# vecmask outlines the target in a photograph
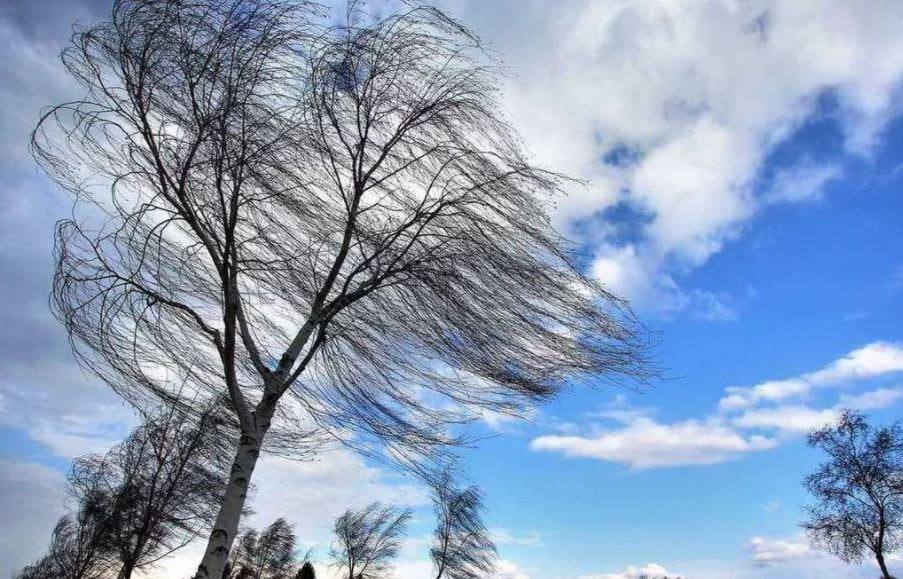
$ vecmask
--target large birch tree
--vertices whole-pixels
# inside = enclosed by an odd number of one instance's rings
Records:
[[[486,410],[513,413],[548,398],[573,381],[644,374],[643,339],[624,304],[582,273],[574,254],[551,226],[548,215],[563,180],[532,165],[498,104],[498,70],[466,27],[434,8],[417,4],[381,18],[369,17],[352,5],[341,24],[333,25],[302,0],[116,0],[108,21],[75,32],[62,61],[84,91],[82,98],[53,107],[45,113],[32,139],[35,156],[53,179],[76,196],[74,216],[58,224],[52,306],[69,331],[76,356],[121,395],[138,404],[182,398],[224,400],[240,431],[224,496],[197,578],[219,578],[236,535],[249,485],[261,451],[291,453],[310,444],[312,433],[326,434],[365,450],[384,444],[388,455],[413,464],[458,441],[455,427]]]

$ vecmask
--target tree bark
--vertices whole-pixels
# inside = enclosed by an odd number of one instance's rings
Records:
[[[194,579],[221,579],[233,543],[238,531],[239,522],[246,500],[249,483],[258,459],[265,430],[243,430],[229,477],[224,498],[209,538],[207,547]]]
[[[118,578],[121,579],[130,579],[132,575],[133,571],[133,565],[129,563],[125,563],[120,570]]]
[[[893,579],[888,570],[883,553],[879,551],[875,553],[878,564],[880,569],[882,573],[882,579]]]

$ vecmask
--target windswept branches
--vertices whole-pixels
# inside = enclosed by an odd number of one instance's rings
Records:
[[[72,514],[61,518],[53,532],[49,553],[38,563],[22,572],[22,577],[89,579],[118,575],[121,579],[128,579],[137,569],[148,569],[207,530],[212,521],[221,498],[221,482],[227,465],[222,453],[223,422],[211,412],[202,412],[198,421],[170,406],[160,412],[144,414],[145,422],[130,433],[126,440],[103,455],[88,455],[75,460],[68,476],[68,490],[74,508]]]
[[[61,517],[53,529],[48,553],[35,563],[23,569],[16,575],[16,579],[102,579],[109,576],[116,569],[116,559],[112,549],[107,541],[109,504],[106,497],[94,493],[82,503],[75,514]]]
[[[496,558],[496,548],[483,521],[483,509],[481,492],[477,487],[471,486],[460,490],[455,485],[451,471],[446,470],[432,483],[434,509],[437,519],[437,524],[430,553],[436,572],[435,579],[477,579],[491,575],[494,570]]]
[[[813,541],[822,545],[846,562],[859,562],[867,552],[874,556],[885,579],[891,579],[885,557],[903,546],[903,434],[898,425],[879,428],[871,427],[863,415],[852,411],[844,411],[836,425],[830,425],[809,434],[809,444],[824,451],[829,459],[820,465],[817,470],[805,479],[804,485],[818,502],[809,509],[809,519],[803,524]]]
[[[131,433],[128,439],[103,457],[88,457],[77,462],[74,472],[90,473],[101,481],[106,493],[113,498],[109,542],[121,563],[120,577],[128,579],[136,569],[148,568],[209,530],[222,497],[222,481],[229,466],[221,441],[230,434],[215,413],[204,412],[198,421],[189,418],[170,407],[146,418],[145,422]]]
[[[227,579],[290,579],[296,572],[295,553],[295,535],[290,525],[284,519],[279,518],[261,532],[249,528],[240,538],[230,565],[231,571]]]
[[[401,545],[401,540],[411,515],[410,510],[403,510],[374,503],[360,509],[347,511],[336,520],[334,528],[335,542],[332,551],[333,560],[347,579],[381,579],[386,577],[391,567],[391,562],[397,555]]]

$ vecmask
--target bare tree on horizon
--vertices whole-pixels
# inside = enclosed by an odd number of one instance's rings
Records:
[[[435,579],[478,579],[489,576],[493,573],[497,557],[496,548],[483,521],[482,495],[479,488],[471,486],[462,489],[457,487],[451,470],[446,470],[437,477],[433,483],[433,501],[437,522],[430,555],[435,567]]]
[[[368,19],[352,2],[345,23],[326,27],[310,3],[288,0],[116,0],[109,21],[76,31],[62,61],[86,93],[81,99],[52,107],[42,118],[32,139],[35,157],[55,181],[76,196],[74,215],[57,226],[53,310],[66,327],[78,359],[133,404],[190,399],[224,400],[239,429],[223,499],[196,578],[220,578],[235,537],[260,452],[305,453],[322,433],[365,451],[384,444],[388,456],[412,465],[441,458],[442,449],[461,442],[456,426],[486,410],[513,413],[552,396],[576,379],[601,383],[616,376],[647,377],[646,340],[625,304],[581,272],[576,256],[550,225],[548,213],[562,178],[531,165],[496,99],[497,71],[467,28],[433,7],[418,5],[382,18]],[[168,377],[185,376],[177,389]]]
[[[336,565],[343,573],[347,579],[385,579],[391,568],[392,561],[397,556],[401,546],[401,540],[412,514],[409,509],[402,509],[375,503],[356,510],[348,510],[338,517],[334,526],[335,542],[331,554]]]
[[[222,490],[221,483],[229,467],[221,452],[218,437],[224,427],[214,412],[201,412],[199,418],[187,415],[173,405],[145,415],[143,423],[133,430],[127,439],[103,456],[90,456],[78,460],[74,469],[100,481],[106,493],[112,497],[110,527],[108,541],[121,564],[119,579],[129,579],[136,570],[148,568],[187,545],[201,534],[207,532],[214,521]]]
[[[230,563],[231,573],[224,575],[224,579],[292,579],[298,569],[296,565],[295,550],[296,538],[292,527],[284,518],[279,518],[260,532],[254,529],[247,529],[238,539],[238,547],[234,549]]]
[[[53,529],[47,554],[31,565],[27,566],[15,575],[15,579],[104,579],[115,572],[117,562],[114,551],[108,541],[108,532],[110,504],[109,497],[97,492],[92,492],[89,496],[83,497],[75,513],[65,515],[58,520]]]
[[[802,525],[812,540],[847,563],[860,562],[868,552],[874,557],[884,579],[894,579],[887,566],[886,556],[903,546],[903,433],[898,424],[879,428],[871,426],[863,414],[845,409],[837,422],[814,431],[808,437],[809,445],[824,451],[829,458],[805,479],[804,485],[817,502],[808,509],[808,519]]]

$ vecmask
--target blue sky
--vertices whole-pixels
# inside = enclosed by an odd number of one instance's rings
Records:
[[[660,337],[655,352],[666,376],[643,391],[573,389],[522,422],[488,416],[474,428],[487,438],[465,454],[470,479],[485,488],[490,521],[504,561],[496,579],[628,579],[642,570],[698,578],[873,577],[871,567],[849,568],[807,546],[798,528],[806,498],[799,482],[820,458],[802,442],[804,430],[829,421],[840,406],[860,407],[878,422],[895,421],[903,408],[903,243],[903,5],[896,1],[794,0],[781,1],[447,0],[441,4],[481,34],[512,72],[502,83],[506,105],[539,163],[589,181],[568,191],[554,216],[559,226],[583,248],[587,270],[630,300],[643,321]],[[132,419],[115,397],[74,367],[62,332],[46,311],[52,222],[66,215],[68,204],[38,173],[23,147],[39,107],[71,91],[55,59],[73,21],[103,14],[104,2],[13,1],[0,7],[0,42],[7,57],[0,67],[0,483],[0,575],[20,566],[40,551],[63,507],[62,474],[72,456],[107,447],[127,431]],[[256,524],[284,515],[297,524],[301,538],[324,554],[331,518],[347,506],[376,499],[411,505],[419,510],[397,574],[402,579],[426,577],[424,536],[431,529],[422,489],[343,450],[310,465],[264,458],[259,471]],[[188,551],[156,576],[182,576],[197,555]]]

